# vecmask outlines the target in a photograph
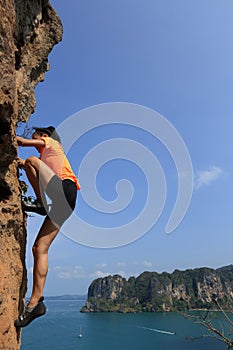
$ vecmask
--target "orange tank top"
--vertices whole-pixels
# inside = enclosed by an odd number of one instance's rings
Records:
[[[45,142],[45,146],[40,147],[40,158],[45,164],[49,166],[49,167],[57,176],[63,180],[68,179],[76,183],[77,190],[80,190],[80,185],[78,180],[74,173],[68,160],[65,154],[64,153],[62,146],[58,141],[56,141],[49,137],[42,137],[42,140]]]

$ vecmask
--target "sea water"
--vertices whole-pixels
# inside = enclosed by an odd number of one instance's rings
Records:
[[[222,350],[226,348],[221,342],[210,337],[202,336],[208,334],[196,324],[177,313],[142,313],[132,314],[110,313],[80,313],[80,309],[85,303],[85,301],[58,300],[54,301],[46,301],[47,311],[46,315],[33,321],[29,326],[23,329],[21,350],[77,350],[145,350],[149,349],[162,350]]]

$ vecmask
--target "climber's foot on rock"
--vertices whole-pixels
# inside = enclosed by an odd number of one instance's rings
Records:
[[[44,298],[42,297],[41,297],[35,307],[30,308],[27,306],[25,306],[24,310],[17,320],[14,323],[15,327],[24,327],[28,325],[35,319],[42,316],[46,313],[46,307],[44,303],[43,302]]]
[[[23,211],[28,212],[33,212],[43,216],[45,216],[47,213],[45,209],[40,203],[37,199],[33,200],[31,198],[33,197],[23,197],[22,200],[22,207]]]

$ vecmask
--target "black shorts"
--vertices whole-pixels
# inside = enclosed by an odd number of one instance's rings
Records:
[[[54,175],[49,182],[46,188],[46,193],[52,201],[51,208],[48,213],[47,217],[49,217],[59,228],[67,220],[72,213],[75,207],[77,195],[77,191],[76,184],[72,180],[68,179],[61,180],[58,176]]]

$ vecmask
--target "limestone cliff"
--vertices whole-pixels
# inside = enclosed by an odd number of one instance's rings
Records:
[[[233,296],[233,265],[216,270],[208,268],[204,268],[182,271],[176,270],[171,274],[165,272],[161,274],[154,272],[144,272],[136,278],[132,277],[127,280],[119,275],[110,276],[94,280],[91,284],[88,291],[88,298],[86,304],[81,311],[84,312],[94,312],[115,311],[126,312],[155,311],[174,311],[209,307],[213,300],[217,298],[219,303],[226,308],[230,305],[232,306]]]
[[[16,128],[18,121],[27,121],[35,107],[34,89],[37,83],[43,80],[45,71],[49,70],[48,56],[54,45],[62,39],[62,26],[59,18],[55,11],[46,0],[0,0],[0,123],[0,277],[0,349],[20,349],[20,331],[16,331],[13,320],[18,317],[18,312],[22,307],[26,290],[25,251],[26,237],[25,218],[21,209],[21,197],[18,179],[17,160],[17,147],[15,139]]]

